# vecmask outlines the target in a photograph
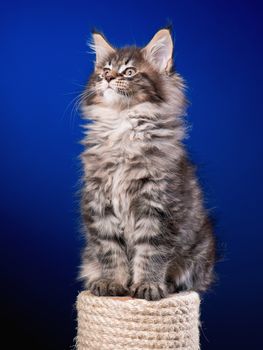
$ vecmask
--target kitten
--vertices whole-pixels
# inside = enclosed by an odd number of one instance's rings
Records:
[[[80,276],[84,281],[85,287],[98,296],[109,295],[113,296],[128,294],[132,296],[149,300],[157,300],[166,296],[170,293],[186,290],[205,291],[213,280],[213,267],[215,259],[215,241],[210,220],[203,205],[202,194],[193,167],[188,158],[182,141],[185,135],[184,116],[186,108],[183,79],[173,70],[173,43],[169,29],[160,29],[144,49],[134,46],[117,49],[110,45],[102,34],[93,31],[93,48],[96,54],[95,69],[83,95],[82,109],[85,118],[94,121],[86,125],[87,131],[83,143],[85,149],[81,156],[84,169],[81,209],[87,244],[84,250]]]

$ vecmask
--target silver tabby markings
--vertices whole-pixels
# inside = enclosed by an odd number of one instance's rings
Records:
[[[101,33],[93,33],[92,47],[96,54],[95,69],[84,92],[82,108],[84,118],[92,120],[87,126],[86,136],[83,141],[84,150],[81,156],[84,170],[81,207],[84,229],[87,241],[83,254],[80,277],[91,292],[97,295],[122,295],[127,294],[149,300],[157,300],[173,292],[184,290],[205,291],[213,280],[213,269],[215,257],[215,242],[211,224],[203,203],[202,194],[193,167],[188,158],[182,142],[185,132],[183,117],[185,113],[184,83],[182,79],[173,68],[173,44],[170,31],[166,29],[160,29],[145,48],[129,47],[117,49],[110,45]]]

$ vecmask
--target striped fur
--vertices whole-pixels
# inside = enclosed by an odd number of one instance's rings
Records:
[[[165,51],[159,41],[169,42],[163,35],[171,36],[168,30],[162,30],[147,48],[129,47],[115,49],[107,43],[104,37],[97,33],[94,48],[97,40],[100,46],[100,54],[96,61],[95,68],[85,91],[83,101],[83,118],[94,121],[86,125],[87,129],[83,140],[84,150],[81,156],[84,170],[81,207],[87,244],[84,250],[80,276],[84,280],[85,286],[97,295],[117,295],[130,294],[136,297],[156,300],[166,296],[168,292],[191,289],[198,291],[205,291],[213,280],[213,268],[215,256],[215,243],[210,221],[203,205],[202,193],[195,174],[194,168],[188,158],[182,141],[185,135],[185,128],[183,117],[185,109],[184,85],[181,77],[171,68],[171,49]],[[134,67],[130,78],[123,75],[127,67]],[[160,47],[164,50],[152,59],[149,55],[156,54]],[[156,64],[156,59],[162,60],[161,69]],[[155,39],[157,48],[153,49]]]

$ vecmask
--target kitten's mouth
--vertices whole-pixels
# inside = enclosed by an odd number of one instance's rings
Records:
[[[123,96],[130,96],[129,92],[128,91],[117,87],[113,87],[109,85],[108,86],[106,89],[106,90],[110,89],[119,94]]]
[[[106,90],[109,89],[113,90],[115,92],[120,95],[125,96],[126,96],[126,97],[131,95],[131,91],[130,91],[126,88],[125,87],[122,83],[118,84],[117,82],[117,84],[114,82],[109,82]]]

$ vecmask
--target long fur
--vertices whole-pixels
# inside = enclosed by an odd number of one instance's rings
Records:
[[[215,256],[215,242],[211,223],[203,204],[202,193],[192,165],[182,142],[185,136],[184,116],[186,107],[183,80],[175,71],[159,72],[150,62],[139,47],[127,47],[122,49],[117,49],[96,66],[88,84],[83,102],[83,117],[93,122],[86,125],[87,129],[83,142],[84,150],[81,156],[84,171],[81,208],[87,243],[84,249],[80,274],[85,286],[97,295],[120,295],[127,294],[150,300],[156,300],[166,296],[168,292],[187,290],[205,291],[213,280],[213,268]],[[118,72],[118,68],[126,64],[136,67],[136,74],[128,79]],[[110,74],[116,74],[106,82],[105,67],[112,67]]]

